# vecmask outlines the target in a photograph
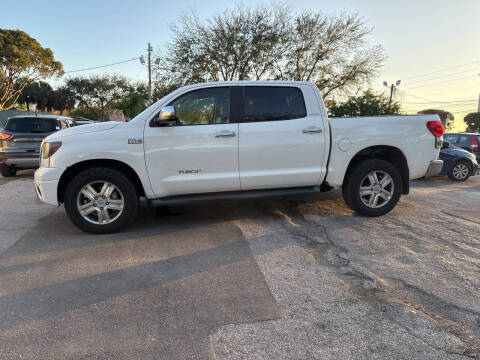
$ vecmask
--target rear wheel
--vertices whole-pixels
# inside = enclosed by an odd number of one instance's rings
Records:
[[[342,189],[344,199],[348,206],[361,215],[374,217],[384,215],[393,209],[397,203],[402,193],[402,178],[397,168],[387,161],[379,159],[370,159],[362,161],[358,164],[350,171]]]
[[[452,172],[449,176],[450,179],[454,181],[459,181],[459,182],[467,180],[470,177],[471,171],[470,165],[466,162],[464,161],[460,161],[455,164],[455,165],[452,170]]]
[[[16,175],[17,171],[17,170],[15,167],[9,166],[5,164],[1,164],[3,165],[0,165],[0,173],[5,177],[13,177]]]
[[[91,233],[111,233],[117,231],[129,223],[136,213],[138,206],[138,196],[136,188],[130,179],[119,171],[109,168],[93,168],[84,171],[76,175],[67,186],[65,197],[65,206],[66,212],[71,221],[83,231]]]

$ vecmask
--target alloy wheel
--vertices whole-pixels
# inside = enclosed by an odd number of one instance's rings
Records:
[[[454,168],[452,173],[455,178],[459,180],[463,180],[467,177],[469,173],[469,169],[467,165],[463,163],[458,163],[460,164],[456,164]]]
[[[112,183],[107,181],[94,181],[82,187],[77,197],[77,209],[81,216],[86,220],[94,224],[101,225],[110,224],[119,218],[123,211],[125,203],[123,195],[119,188]]]
[[[364,205],[370,208],[380,208],[386,205],[391,199],[394,193],[394,183],[392,177],[384,171],[376,170],[377,171],[372,171],[365,176],[360,185],[360,198]]]

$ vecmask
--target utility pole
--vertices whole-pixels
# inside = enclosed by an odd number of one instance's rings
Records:
[[[396,86],[399,86],[401,82],[401,80],[397,80],[396,82],[391,84],[390,89],[389,106],[390,108],[393,98],[394,92],[396,88]],[[388,85],[387,81],[383,81],[383,85],[386,87],[388,87]]]
[[[390,94],[389,103],[389,107],[391,106],[393,94],[394,92],[394,85],[392,82],[391,87]]]
[[[152,98],[152,92],[151,73],[151,53],[153,49],[152,48],[150,43],[148,43],[147,51],[148,53],[148,100],[150,105]]]

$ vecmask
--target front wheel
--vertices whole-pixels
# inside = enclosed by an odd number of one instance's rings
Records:
[[[402,178],[397,168],[387,161],[379,159],[368,159],[357,164],[350,172],[342,188],[342,190],[345,201],[353,210],[362,215],[372,217],[384,215],[393,209],[398,202],[402,192]]]
[[[67,187],[65,195],[65,206],[66,212],[71,221],[79,228],[84,231],[90,233],[111,233],[117,231],[128,224],[137,212],[138,204],[138,194],[134,185],[130,179],[122,173],[114,169],[108,168],[92,168],[79,173],[70,182]]]
[[[449,176],[450,179],[454,181],[458,181],[460,182],[465,181],[470,177],[471,171],[470,167],[468,163],[464,161],[460,161],[455,164],[455,165],[452,170],[452,172]]]

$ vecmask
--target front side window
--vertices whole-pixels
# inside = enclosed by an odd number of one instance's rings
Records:
[[[275,121],[280,120],[287,120],[300,118],[304,118],[307,114],[302,92],[299,88],[293,87],[284,87],[264,86],[260,87],[254,86],[247,86],[245,89],[245,122]]]
[[[168,106],[174,106],[177,119],[178,119],[178,125],[206,125],[230,123],[230,89],[226,87],[211,88],[196,90],[183,95],[171,102]]]

